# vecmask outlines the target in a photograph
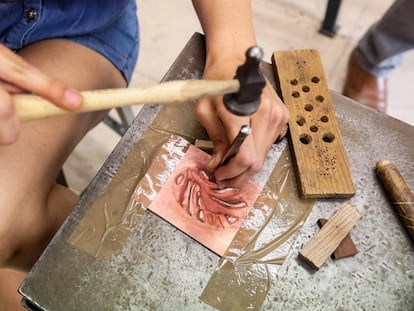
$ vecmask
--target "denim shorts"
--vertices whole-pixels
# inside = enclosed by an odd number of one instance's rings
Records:
[[[86,1],[74,0],[46,1],[38,0],[30,1],[11,1],[0,4],[0,42],[9,48],[16,51],[32,43],[46,39],[59,38],[73,41],[90,48],[103,55],[117,67],[129,83],[137,61],[139,45],[139,30],[136,11],[136,0],[90,0]]]

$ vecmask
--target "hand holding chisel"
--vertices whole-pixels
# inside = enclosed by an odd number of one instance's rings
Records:
[[[247,136],[251,134],[251,127],[248,125],[243,125],[240,129],[240,130],[238,134],[233,141],[229,148],[227,152],[220,163],[219,167],[226,165],[230,160],[233,156],[235,156]]]
[[[251,134],[252,131],[250,126],[248,125],[245,125],[241,126],[240,131],[231,144],[228,150],[222,159],[219,165],[219,167],[221,167],[225,165],[230,161],[232,157],[236,155],[247,136]],[[209,180],[213,182],[215,182],[214,172],[212,175],[211,173]]]

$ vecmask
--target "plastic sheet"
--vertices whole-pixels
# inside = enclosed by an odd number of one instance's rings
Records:
[[[299,231],[311,210],[315,200],[303,200],[299,197],[288,149],[285,149],[256,203],[234,239],[203,292],[201,297],[202,301],[220,310],[259,310],[268,292],[276,274],[271,271],[273,263],[279,265],[283,263]]]
[[[226,309],[227,305],[239,304],[235,308],[248,309],[252,307],[258,309],[265,298],[271,282],[271,264],[282,264],[285,257],[299,229],[311,208],[313,201],[301,201],[298,196],[288,150],[281,157],[249,215],[234,239],[202,295],[201,300],[220,309]],[[164,106],[118,171],[113,171],[113,178],[108,188],[97,198],[68,239],[69,243],[99,259],[110,259],[120,253],[136,226],[139,226],[148,203],[137,200],[133,192],[139,182],[143,177],[162,147],[173,133],[191,143],[197,138],[205,138],[205,132],[193,117],[193,103],[178,106]],[[161,176],[164,182],[175,167],[174,163]],[[248,294],[241,302],[239,297],[240,287]],[[260,178],[267,180],[268,175]],[[152,198],[156,191],[148,197]]]
[[[100,194],[74,231],[68,240],[69,243],[97,258],[104,259],[109,259],[121,252],[124,245],[130,236],[133,230],[138,224],[145,210],[141,203],[131,199],[132,192],[135,186],[145,173],[151,162],[152,155],[160,148],[169,136],[165,134],[163,135],[150,129],[143,137],[144,141],[153,142],[149,145],[142,144],[136,146],[140,151],[131,154],[125,161],[123,167],[124,174],[114,174],[113,179],[110,185],[105,191]]]
[[[99,259],[109,259],[120,253],[135,227],[139,225],[140,220],[146,210],[145,205],[131,197],[136,186],[143,177],[161,148],[167,141],[172,134],[176,134],[191,142],[200,137],[205,137],[204,131],[194,118],[194,104],[190,102],[176,106],[167,106],[163,107],[139,141],[118,170],[110,170],[112,179],[108,187],[99,195],[70,236],[68,242],[73,246],[86,252]]]

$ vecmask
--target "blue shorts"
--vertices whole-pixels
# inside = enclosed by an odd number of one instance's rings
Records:
[[[33,0],[31,1],[14,1],[6,3],[0,3],[0,42],[9,48],[16,51],[32,43],[46,39],[58,38],[70,40],[79,43],[96,51],[104,56],[114,64],[124,76],[129,84],[137,60],[139,45],[139,30],[136,12],[136,0],[90,0],[86,1],[68,0],[51,1]]]

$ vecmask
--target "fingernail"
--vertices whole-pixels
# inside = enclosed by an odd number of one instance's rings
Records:
[[[70,88],[67,88],[64,94],[64,98],[66,106],[69,108],[77,108],[80,106],[82,99],[78,91],[74,89]]]

